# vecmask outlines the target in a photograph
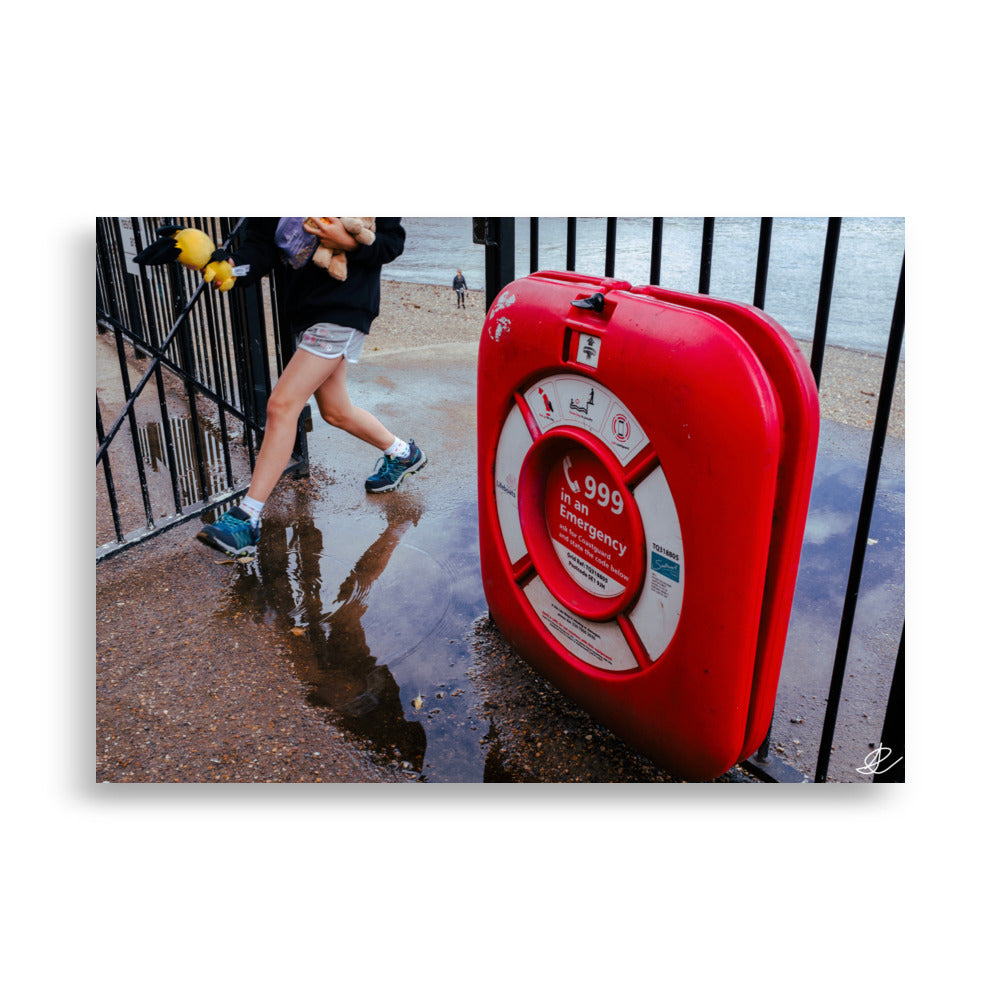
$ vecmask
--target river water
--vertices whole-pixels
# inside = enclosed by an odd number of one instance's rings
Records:
[[[844,217],[842,224],[827,335],[831,345],[884,354],[905,246],[905,220],[897,217]],[[776,217],[772,234],[765,310],[797,339],[808,341],[813,338],[828,219],[817,217]],[[472,242],[472,217],[404,217],[407,239],[405,253],[382,271],[385,279],[448,286],[460,267],[471,289],[485,288],[485,248]],[[756,217],[720,217],[715,219],[710,295],[742,302],[753,301],[760,219]],[[664,218],[660,286],[691,292],[698,291],[703,222],[701,218]],[[650,282],[652,218],[624,217],[617,220],[614,276],[638,285]],[[606,218],[582,217],[577,219],[576,272],[601,276],[605,275]],[[566,265],[566,219],[539,218],[539,269],[564,270]],[[515,277],[529,274],[529,219],[516,218]]]

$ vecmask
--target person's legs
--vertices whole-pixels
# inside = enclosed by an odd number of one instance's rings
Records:
[[[351,402],[347,388],[347,362],[341,357],[336,367],[313,393],[324,421],[351,434],[382,451],[388,450],[396,440],[395,435],[388,431],[374,415],[356,406]]]
[[[367,492],[385,492],[396,488],[405,476],[417,471],[427,463],[426,457],[412,441],[408,444],[389,432],[376,417],[352,403],[347,392],[346,377],[348,362],[344,356],[328,358],[299,347],[295,352],[275,386],[268,401],[265,433],[246,498],[239,506],[225,513],[215,523],[198,533],[198,540],[235,556],[254,552],[260,536],[259,526],[261,510],[287,466],[294,445],[299,415],[310,397],[314,397],[324,420],[383,451],[384,455],[376,471],[366,482]]]
[[[275,386],[268,401],[265,433],[247,495],[260,503],[266,502],[285,469],[292,452],[297,431],[299,415],[311,396],[332,377],[335,372],[346,367],[344,358],[326,359],[304,350],[296,350]]]
[[[383,451],[383,456],[375,471],[366,481],[366,492],[379,493],[394,490],[405,477],[417,471],[427,463],[426,457],[412,440],[407,444],[388,430],[374,415],[351,402],[346,383],[348,366],[346,362],[339,366],[314,393],[321,415],[326,422],[349,433]]]
[[[288,463],[294,445],[299,415],[313,392],[329,378],[334,368],[344,366],[344,358],[328,359],[297,349],[275,385],[268,402],[264,437],[246,498],[240,505],[226,512],[197,534],[198,540],[214,548],[238,556],[254,553],[260,537],[260,515],[263,507]]]

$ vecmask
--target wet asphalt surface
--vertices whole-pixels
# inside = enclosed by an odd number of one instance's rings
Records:
[[[428,466],[391,495],[368,496],[361,485],[377,458],[370,447],[319,422],[309,439],[312,474],[308,480],[283,480],[270,501],[257,561],[240,565],[196,543],[197,520],[99,566],[97,591],[98,781],[347,782],[668,782],[674,780],[563,697],[515,654],[490,622],[479,573],[475,437],[475,346],[454,345],[383,356],[372,354],[351,371],[351,397],[402,437],[413,437],[429,456]],[[774,755],[810,775],[818,746],[867,456],[868,434],[825,422],[772,736]],[[903,447],[890,439],[873,523],[829,778],[836,781],[867,781],[855,770],[879,735],[903,608]],[[736,767],[719,782],[754,780]]]

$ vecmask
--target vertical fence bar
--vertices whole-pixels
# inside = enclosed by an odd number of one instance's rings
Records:
[[[109,457],[106,450],[101,458],[103,466],[111,511],[117,541],[121,542],[124,538],[120,518],[117,500],[110,465]],[[100,411],[99,397],[96,401],[96,431],[99,444],[104,441],[104,431],[103,422]]]
[[[617,218],[607,218],[606,229],[605,277],[614,277],[616,250],[616,242],[617,222]]]
[[[285,313],[278,306],[278,302],[285,300],[287,295],[286,283],[287,277],[281,269],[274,273],[271,285],[270,307],[273,326],[276,332],[277,340],[276,354],[281,362],[281,371],[291,359],[296,349],[295,339]]]
[[[239,399],[238,377],[236,367],[234,336],[224,337],[222,344],[224,356],[225,384],[228,388],[228,399],[236,404]],[[228,329],[234,332],[237,326],[236,322],[237,310],[234,296],[240,289],[235,289],[223,297],[224,303],[223,315],[228,321]],[[226,239],[230,241],[230,250],[238,249],[241,238],[241,219],[227,218],[225,229]],[[240,400],[238,404],[241,411],[245,411],[244,403]]]
[[[256,449],[260,435],[255,433],[253,425],[253,395],[251,383],[249,356],[250,352],[247,340],[248,316],[253,298],[262,294],[259,284],[234,288],[230,293],[230,304],[233,311],[234,323],[232,340],[237,383],[236,388],[242,420],[243,444],[247,451],[251,470],[255,469]]]
[[[149,268],[141,267],[138,285],[144,308],[144,322],[147,333],[146,338],[148,343],[155,348],[160,348],[162,341],[161,330],[170,328],[171,324],[165,313],[162,276],[159,272]],[[152,231],[156,220],[145,218],[134,222],[139,222],[136,232],[142,234],[142,240],[137,236],[137,244],[141,250],[153,241]]]
[[[260,427],[265,423],[268,394],[268,383],[269,377],[266,347],[266,328],[264,318],[263,297],[257,284],[242,298],[246,313],[246,352],[245,363],[248,367],[248,387],[251,393],[244,403],[246,410]],[[262,437],[258,434],[256,447],[260,447]]]
[[[818,302],[815,328],[810,360],[810,365],[817,387],[820,383],[827,331],[841,225],[841,217],[831,217],[828,223]]]
[[[515,263],[514,259],[515,245],[515,221],[513,217],[496,217],[486,220],[492,236],[486,244],[486,303],[488,309],[502,288],[514,280]]]
[[[194,383],[190,376],[195,369],[194,354],[191,344],[191,325],[190,312],[184,313],[184,293],[178,281],[173,264],[167,273],[175,308],[175,315],[182,316],[182,325],[177,337],[180,349],[182,370],[190,375],[183,380],[187,391],[191,425],[191,435],[200,491],[197,495],[202,500],[208,499],[208,488],[204,457],[200,439],[200,421],[197,407]]]
[[[663,217],[656,218],[654,217],[652,221],[652,235],[651,254],[650,277],[650,284],[659,286],[660,280],[662,249]]]
[[[539,237],[539,220],[536,216],[529,219],[529,273],[534,273],[538,271],[539,267],[539,255],[538,251]]]
[[[703,228],[699,283],[698,290],[700,294],[709,294],[712,256],[714,239],[714,230],[715,218],[705,217],[703,224]]]
[[[575,271],[576,267],[577,220],[575,217],[567,218],[567,244],[566,267],[566,271]]]
[[[899,280],[873,430],[872,439],[844,605],[817,764],[816,781],[820,782],[826,779],[859,592],[882,458],[902,344],[905,321],[904,289],[905,279],[905,257]]]
[[[182,503],[179,491],[175,443],[170,419],[162,373],[162,366],[157,359],[155,370],[155,378],[162,426],[164,438],[164,451],[170,476],[175,508],[175,512],[179,514],[182,508]]]
[[[143,506],[147,521],[147,527],[151,527],[153,523],[153,517],[141,447],[137,423],[133,407],[128,407],[128,420],[133,449]],[[121,332],[116,329],[115,334],[119,364],[125,398],[129,398],[131,394],[130,380],[124,344],[124,338]]]
[[[212,307],[208,313],[209,330],[207,340],[210,348],[213,378],[212,384],[219,397],[217,407],[218,423],[222,441],[222,455],[225,472],[226,486],[231,487],[234,482],[230,450],[229,429],[223,402],[225,392],[221,360],[221,338],[217,324],[218,310],[215,296],[212,300]]]
[[[125,250],[122,246],[120,263],[125,265],[124,279],[126,286],[126,297],[130,316],[129,325],[135,342],[141,342],[147,347],[151,345],[151,337],[143,295],[142,275],[129,272],[125,263]],[[141,231],[141,220],[137,217],[128,217],[137,253],[142,245],[140,239]],[[148,356],[144,351],[143,358]]]
[[[905,623],[899,645],[880,742],[881,746],[891,751],[889,757],[873,776],[873,781],[877,783],[905,783]]]
[[[179,488],[175,444],[167,406],[166,395],[161,364],[156,360],[154,372],[157,396],[164,439],[164,451],[170,477],[175,513],[179,514],[183,508]],[[151,337],[144,332],[148,325],[145,321],[145,315],[140,303],[141,284],[139,279],[129,275],[125,275],[126,293],[130,316],[130,329],[152,347]],[[138,249],[140,222],[138,217],[131,217],[132,230],[135,235]]]
[[[98,271],[103,287],[103,299],[105,310],[111,317],[120,321],[122,317],[117,296],[112,265],[112,251],[107,221],[99,219],[97,227],[97,254]]]
[[[110,312],[107,300],[107,294],[101,268],[103,219],[98,218],[95,230],[95,243],[96,265],[95,271],[96,287],[96,300],[98,312]]]
[[[767,217],[761,219],[760,231],[753,303],[759,310],[764,308],[773,222],[773,218]]]

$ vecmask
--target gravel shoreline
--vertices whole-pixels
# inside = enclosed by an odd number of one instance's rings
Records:
[[[447,343],[478,343],[484,316],[484,292],[473,290],[466,295],[466,310],[456,309],[455,296],[450,287],[383,281],[381,315],[375,320],[365,350],[395,351]],[[872,430],[881,383],[884,355],[832,346],[828,344],[824,351],[820,397],[821,417],[864,430]],[[888,432],[889,436],[903,439],[905,430],[905,363],[901,362],[897,372]],[[810,342],[796,341],[808,360],[811,349]]]

